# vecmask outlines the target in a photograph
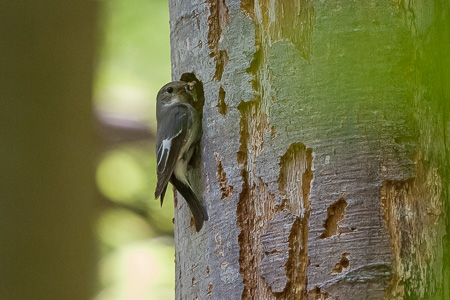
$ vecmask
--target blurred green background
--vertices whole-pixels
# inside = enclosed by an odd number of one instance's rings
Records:
[[[155,98],[160,87],[170,80],[169,14],[167,0],[41,1],[16,0],[0,2],[0,264],[0,299],[15,300],[31,299],[80,300],[84,299],[107,300],[174,299],[173,198],[169,190],[163,209],[153,197],[156,182],[155,159]]]
[[[98,269],[99,287],[95,300],[158,299],[174,299],[174,278],[173,205],[173,194],[169,191],[162,209],[153,196],[156,183],[156,171],[155,146],[156,120],[155,115],[156,95],[160,87],[170,81],[170,36],[168,4],[166,0],[107,0],[101,9],[99,25],[101,34],[94,85],[94,105],[95,115],[102,143],[96,171],[96,184],[101,195],[102,207],[96,226],[96,233],[99,241],[100,261]]]

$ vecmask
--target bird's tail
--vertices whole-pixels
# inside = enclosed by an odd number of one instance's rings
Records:
[[[186,201],[194,218],[195,222],[196,232],[200,231],[203,225],[204,221],[208,221],[208,216],[206,211],[189,185],[179,180],[174,176],[171,177],[171,182],[180,193]]]

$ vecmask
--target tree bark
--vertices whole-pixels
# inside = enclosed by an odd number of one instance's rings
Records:
[[[176,294],[178,299],[449,299],[449,233],[450,105],[450,4],[446,1],[318,1],[303,0],[289,1],[215,0],[183,2],[170,0],[170,14],[173,79],[179,79],[183,73],[193,73],[203,84],[205,102],[203,108],[203,133],[198,162],[189,173],[192,182],[207,208],[210,219],[200,233],[195,232],[187,206],[181,198],[176,201],[175,216],[176,264]]]

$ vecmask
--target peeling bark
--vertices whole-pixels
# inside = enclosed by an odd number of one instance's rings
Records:
[[[287,269],[291,268],[288,264],[290,246],[289,241],[290,232],[293,230],[293,226],[297,218],[296,216],[291,214],[287,211],[283,211],[275,216],[268,224],[266,230],[261,238],[263,246],[263,251],[261,265],[261,275],[270,287],[272,292],[279,293],[285,289],[288,280],[287,275]]]
[[[443,203],[439,201],[443,191],[436,169],[424,169],[423,163],[420,159],[416,164],[416,177],[405,180],[387,180],[383,182],[380,192],[384,217],[390,236],[391,250],[394,255],[393,266],[395,272],[390,285],[386,292],[386,299],[401,299],[412,296],[423,299],[429,293],[429,289],[436,288],[427,281],[425,276],[429,271],[429,262],[434,261],[437,267],[443,264],[443,250],[441,245],[444,229],[440,219],[443,214]],[[442,280],[440,275],[432,281],[438,282]]]
[[[229,185],[228,182],[225,171],[224,171],[222,163],[222,159],[218,153],[215,153],[215,157],[218,164],[217,171],[216,176],[217,174],[217,179],[220,186],[220,188],[222,192],[222,199],[228,199],[232,197],[234,189],[234,187]]]
[[[344,271],[348,270],[350,263],[349,258],[348,260],[349,253],[344,253],[343,252],[342,257],[332,270],[332,273],[337,274],[337,273],[341,273]]]
[[[343,220],[344,215],[344,211],[347,205],[347,203],[344,198],[340,198],[339,200],[335,202],[327,208],[327,217],[323,225],[325,229],[319,238],[327,238],[340,233],[340,230],[338,226],[339,221]]]
[[[229,106],[226,104],[225,99],[226,93],[222,86],[220,86],[219,94],[219,98],[217,106],[219,110],[219,113],[223,115],[224,117],[229,110]]]
[[[210,52],[209,56],[213,58],[216,66],[215,69],[214,79],[220,81],[222,78],[223,71],[229,59],[226,50],[219,50],[219,42],[222,32],[223,28],[225,28],[229,21],[228,7],[226,5],[224,0],[207,0],[207,4],[209,5],[209,9],[210,13],[208,19],[208,44],[211,52]]]
[[[173,78],[178,79],[183,73],[190,72],[201,82],[204,91],[203,134],[197,164],[188,173],[194,188],[206,204],[210,219],[199,234],[191,230],[189,210],[179,201],[175,211],[176,241],[177,299],[343,299],[439,299],[450,296],[450,271],[443,266],[450,265],[450,226],[448,221],[450,120],[450,58],[450,4],[440,0],[431,1],[433,5],[425,7],[417,1],[323,1],[301,0],[282,2],[263,0],[259,1],[209,0],[205,2],[178,2],[170,0],[171,16]]]

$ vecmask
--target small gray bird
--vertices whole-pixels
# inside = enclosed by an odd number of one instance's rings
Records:
[[[187,172],[187,167],[192,156],[196,145],[199,141],[201,137],[200,132],[200,120],[194,108],[189,104],[189,100],[197,100],[194,86],[196,82],[173,81],[167,84],[160,89],[157,96],[157,106],[156,110],[157,120],[157,142],[156,146],[157,156],[157,186],[155,192],[155,200],[159,197],[162,205],[169,180],[186,201],[194,218],[197,232],[202,228],[204,221],[208,220],[208,216],[206,211],[193,191],[189,182],[186,176]]]

